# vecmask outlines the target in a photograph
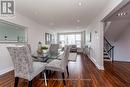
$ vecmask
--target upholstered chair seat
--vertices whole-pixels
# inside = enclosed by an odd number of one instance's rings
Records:
[[[56,59],[46,65],[46,69],[49,70],[61,72],[64,72],[65,71],[63,66],[62,68],[62,65],[61,60],[58,60]]]
[[[35,77],[41,72],[46,69],[45,68],[46,63],[38,62],[33,62],[33,72],[30,73],[28,79],[30,81]]]

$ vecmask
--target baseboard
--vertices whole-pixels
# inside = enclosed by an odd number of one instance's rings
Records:
[[[97,63],[96,65],[99,70],[104,70],[104,66],[99,66]]]
[[[130,60],[115,60],[113,61],[125,62],[130,62]]]
[[[2,75],[11,71],[14,70],[14,67],[10,67],[2,70],[0,70],[0,75]]]
[[[99,70],[104,70],[104,66],[102,66],[98,65],[95,59],[89,56],[88,56],[90,59],[95,65]]]

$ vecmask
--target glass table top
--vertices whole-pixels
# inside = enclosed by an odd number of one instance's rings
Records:
[[[32,56],[34,61],[43,62],[47,62],[48,63],[54,60],[54,59],[58,59],[58,57],[64,52],[61,52],[57,54],[51,54],[49,53],[45,55],[39,56],[33,56],[35,55]]]

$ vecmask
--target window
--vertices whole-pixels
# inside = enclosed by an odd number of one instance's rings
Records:
[[[81,34],[76,34],[76,43],[77,47],[81,47]]]
[[[59,34],[59,40],[60,44],[65,45],[65,44],[70,45],[77,45],[77,47],[81,47],[81,33],[74,33],[70,34],[64,33],[66,34]]]
[[[76,44],[75,41],[76,43],[75,39],[75,35],[73,34],[69,35],[68,36],[68,44],[67,42],[68,45],[75,44]]]
[[[45,43],[46,45],[51,44],[52,40],[52,35],[53,34],[45,33]]]
[[[64,35],[59,35],[59,40],[60,44],[65,44],[65,39]]]

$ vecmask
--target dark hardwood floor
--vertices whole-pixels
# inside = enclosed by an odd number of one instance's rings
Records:
[[[75,62],[69,62],[69,69],[70,75],[68,78],[66,73],[66,87],[130,87],[130,63],[122,62],[113,62],[106,61],[104,62],[105,68],[105,70],[103,71],[98,70],[90,60],[87,56],[82,55],[78,55],[77,57],[77,61]],[[0,77],[0,87],[13,87],[14,79],[14,75],[13,71],[1,76]],[[54,74],[53,72],[49,78],[48,87],[64,87],[61,77],[61,74],[56,72]],[[45,87],[44,82],[44,81],[39,74],[33,81],[33,87]],[[27,81],[22,79],[20,79],[19,83],[19,87],[27,87]]]

